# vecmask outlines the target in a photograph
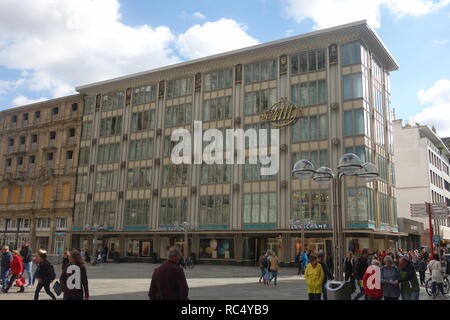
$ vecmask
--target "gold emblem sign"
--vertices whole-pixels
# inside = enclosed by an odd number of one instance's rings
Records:
[[[260,121],[271,121],[273,125],[279,127],[288,125],[296,121],[300,117],[302,116],[302,112],[301,108],[297,107],[286,98],[282,98],[277,102],[268,110],[263,113],[260,117]]]

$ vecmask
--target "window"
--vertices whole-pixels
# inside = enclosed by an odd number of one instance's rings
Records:
[[[192,94],[193,90],[193,87],[192,78],[185,78],[181,79],[171,80],[167,82],[167,98],[171,99]]]
[[[115,170],[111,171],[101,171],[96,173],[96,185],[95,190],[96,192],[115,191],[117,190],[119,174],[118,170]]]
[[[147,188],[151,187],[151,175],[152,169],[149,167],[145,168],[136,168],[128,169],[127,181],[127,185],[129,189],[138,188]]]
[[[69,128],[68,132],[69,130],[69,137],[75,137],[75,132],[76,132],[75,128]]]
[[[105,144],[99,145],[97,157],[97,164],[115,163],[119,162],[120,158],[120,143],[114,143],[110,144]]]
[[[352,42],[347,44],[341,45],[341,64],[344,65],[354,64],[361,63],[361,55],[362,57],[361,48],[361,44],[358,40],[357,42]]]
[[[90,148],[88,147],[82,147],[80,148],[79,161],[79,165],[82,166],[87,166],[89,163]]]
[[[149,103],[156,100],[156,85],[151,85],[153,86],[145,86],[137,88],[134,88],[133,93],[133,105],[139,105]]]
[[[6,161],[6,165],[7,167],[11,167],[12,165],[12,159],[11,158],[7,158]]]
[[[376,164],[379,171],[380,177],[382,179],[386,181],[388,180],[388,173],[387,162],[386,158],[383,157],[379,155],[377,155],[376,158]]]
[[[171,154],[172,150],[174,147],[178,142],[179,141],[173,141],[171,140],[171,136],[165,136],[164,141],[164,157],[169,157]]]
[[[163,168],[163,187],[182,186],[187,185],[188,179],[188,167],[190,166],[182,164],[178,165],[168,164],[170,165],[165,165]]]
[[[145,131],[146,130],[154,129],[155,125],[155,111],[153,110],[146,110],[148,111],[136,112],[132,114],[131,127],[131,132]]]
[[[230,207],[230,199],[229,195],[217,195],[215,196],[200,196],[200,208],[199,223],[202,225],[229,225]]]
[[[224,97],[213,99],[203,101],[203,121],[216,120],[227,119],[231,118],[231,113],[232,107],[231,96],[226,96],[228,97]]]
[[[204,91],[209,91],[223,89],[232,87],[232,69],[223,69],[225,70],[221,70],[205,74],[204,79]]]
[[[344,136],[363,135],[368,130],[364,129],[369,125],[365,123],[365,113],[363,109],[356,109],[354,110],[349,110],[344,112]]]
[[[308,72],[324,70],[326,67],[326,49],[317,50],[308,52],[304,52],[290,57],[291,61],[291,74],[305,73]]]
[[[247,84],[262,81],[272,80],[276,78],[276,68],[277,70],[276,60],[266,60],[268,61],[263,61],[245,65],[244,67],[244,71],[245,83]]]
[[[292,156],[292,163],[294,164],[298,161],[304,159],[308,160],[309,161],[313,164],[315,168],[318,168],[324,166],[329,167],[328,150],[326,149],[323,149],[319,150],[308,151],[293,153]]]
[[[38,218],[36,222],[36,228],[39,230],[46,230],[50,229],[50,219],[48,218]]]
[[[19,140],[21,145],[25,145],[26,144],[26,140],[25,136],[20,136]]]
[[[307,116],[301,117],[298,121],[293,124],[291,128],[292,138],[293,143],[305,141],[320,140],[328,139],[328,118],[326,114],[319,114],[321,115]]]
[[[52,110],[52,115],[58,115],[59,113],[59,107],[54,107]]]
[[[349,100],[354,99],[363,98],[363,93],[362,76],[361,72],[357,74],[343,75],[343,96],[344,100]]]
[[[13,115],[11,118],[11,123],[13,124],[17,123],[17,115]]]
[[[51,153],[47,153],[47,158],[46,156],[47,160],[48,161],[53,161],[54,155],[54,154],[50,152]]]
[[[388,196],[382,193],[379,193],[379,204],[381,216],[381,223],[388,224],[389,224],[389,217],[388,200]]]
[[[295,105],[302,106],[307,106],[319,104],[323,104],[327,102],[327,97],[326,80],[320,80],[318,81],[312,81],[312,82],[296,84],[291,86],[291,100]]]
[[[272,107],[276,102],[277,97],[276,88],[268,89],[258,91],[248,92],[245,93],[244,101],[245,115],[257,114],[265,111]]]
[[[292,220],[298,220],[308,219],[315,223],[325,223],[330,222],[330,196],[328,190],[310,190],[306,191],[297,191],[293,192],[292,197]]]
[[[28,121],[28,113],[24,113],[22,116],[22,117],[24,121]]]
[[[352,153],[356,155],[364,162],[371,162],[371,158],[370,153],[371,155],[369,148],[364,146],[355,146],[353,147],[346,147],[345,149],[345,153]]]
[[[258,160],[257,164],[249,164],[247,159],[244,165],[244,181],[251,181],[268,180],[272,180],[277,178],[277,174],[271,175],[262,175],[261,172],[261,168],[263,167],[259,161]]]
[[[85,97],[84,102],[84,114],[91,114],[93,111],[94,106],[95,102],[95,98],[93,97]]]
[[[66,230],[67,226],[67,218],[56,218],[56,230]]]
[[[132,140],[130,141],[129,152],[129,160],[143,160],[152,158],[153,152],[153,139],[146,139],[136,140]]]
[[[149,199],[142,199],[138,200],[126,200],[125,206],[124,221],[124,225],[149,225],[148,218],[148,214],[151,210],[150,201]]]
[[[56,131],[53,131],[49,133],[49,139],[52,140],[56,139]]]
[[[39,119],[40,117],[40,111],[35,111],[35,115],[34,113],[35,117],[34,115],[35,119]]]
[[[277,193],[254,193],[252,194],[244,194],[244,202],[243,206],[244,216],[243,220],[244,224],[277,223]]]
[[[246,131],[249,129],[253,129],[257,132],[258,140],[261,134],[259,130],[263,129],[267,130],[267,146],[271,146],[271,132],[272,128],[273,128],[269,122],[258,122],[260,123],[249,124],[244,126],[244,131]],[[245,139],[245,147],[246,149],[250,147],[250,139],[246,138]],[[260,145],[258,146],[262,147],[262,141],[260,141]],[[222,132],[223,136],[225,136],[225,132]],[[204,142],[205,146],[208,143]],[[226,129],[221,129],[224,130]]]
[[[192,118],[192,104],[190,103],[185,103],[187,104],[182,104],[169,107],[166,108],[165,119],[165,126],[167,127],[178,126],[184,125],[191,124]]]
[[[66,158],[68,160],[72,160],[73,158],[73,151],[71,150],[69,151],[67,151]]]
[[[65,243],[65,237],[55,237],[54,254],[58,255],[62,255],[64,251]]]
[[[36,156],[32,155],[30,156],[29,157],[29,163],[30,165],[35,164],[35,157]]]
[[[214,164],[208,165],[203,163],[201,167],[201,184],[216,183],[226,183],[231,181],[231,165],[223,164]]]
[[[76,202],[74,206],[74,220],[73,225],[76,227],[83,227],[84,225],[84,209],[85,203],[83,202]]]
[[[8,138],[8,146],[10,147],[14,146],[14,138]]]
[[[188,207],[187,204],[187,197],[179,197],[177,198],[162,198],[161,201],[159,223],[161,225],[174,225],[177,221],[177,223],[181,223],[187,220]]]
[[[92,219],[92,224],[97,224],[103,226],[110,226],[108,227],[114,226],[116,211],[116,203],[113,199],[113,201],[95,201],[93,206]]]
[[[74,103],[71,105],[71,109],[73,113],[74,112],[78,110],[78,103]]]
[[[19,230],[28,230],[30,229],[30,225],[31,225],[30,219],[20,219],[19,228]]]
[[[106,136],[117,135],[121,134],[122,124],[122,116],[112,116],[114,117],[103,118],[101,119],[100,126],[100,136]]]
[[[347,221],[374,221],[375,219],[374,207],[373,198],[373,190],[363,187],[357,188],[346,188],[347,204]]]
[[[87,184],[88,180],[87,179],[88,177],[86,173],[82,174],[78,174],[77,179],[77,181],[76,192],[81,193],[86,192],[87,190]]]
[[[91,138],[92,134],[92,121],[84,121],[82,125],[81,134],[81,140],[87,140]]]
[[[23,157],[21,156],[20,155],[17,159],[17,164],[18,166],[22,166],[23,164]]]
[[[31,142],[33,143],[37,143],[38,141],[38,135],[34,134],[31,136]]]
[[[103,111],[112,110],[116,109],[123,108],[124,104],[124,93],[125,92],[122,91],[113,93],[105,94],[104,94],[102,98],[102,109]]]

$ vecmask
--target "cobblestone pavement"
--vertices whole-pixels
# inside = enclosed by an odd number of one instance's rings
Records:
[[[298,276],[296,268],[281,268],[279,272],[278,285],[264,286],[258,283],[259,268],[242,266],[196,265],[194,269],[185,271],[188,282],[190,299],[222,300],[241,299],[267,300],[271,299],[292,300],[306,300],[307,296],[305,282],[303,277]],[[148,300],[147,295],[150,283],[150,279],[154,269],[159,264],[143,263],[109,263],[95,266],[88,265],[88,274],[91,300]],[[17,288],[13,286],[8,294],[0,293],[0,300],[33,300],[34,291],[27,288],[25,293],[16,293]],[[42,288],[39,299],[46,300],[50,299]],[[430,299],[422,287],[420,299]],[[55,266],[58,277],[61,267]]]

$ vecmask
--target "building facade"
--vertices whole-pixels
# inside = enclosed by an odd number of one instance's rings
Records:
[[[71,236],[67,231],[71,230],[74,204],[77,167],[83,100],[79,94],[42,102],[0,112],[0,153],[2,157],[0,164],[0,243],[13,249],[20,248],[22,242],[26,241],[30,243],[33,250],[44,249],[51,254],[60,254],[71,247]]]
[[[362,21],[150,71],[79,87],[77,91],[85,97],[73,228],[73,245],[91,251],[106,246],[121,258],[142,259],[155,253],[164,259],[168,245],[185,246],[183,222],[189,222],[188,247],[202,262],[243,263],[253,264],[265,249],[275,250],[284,263],[292,263],[296,252],[302,248],[300,233],[293,221],[307,219],[304,248],[332,252],[331,205],[332,190],[313,181],[299,181],[291,177],[293,163],[302,158],[310,159],[316,167],[326,165],[335,170],[341,154],[351,152],[359,155],[363,161],[372,162],[380,169],[380,179],[369,184],[350,177],[345,180],[344,205],[346,242],[349,251],[365,248],[383,249],[395,246],[399,237],[396,213],[396,195],[394,183],[393,148],[390,102],[389,73],[398,69],[396,62],[374,32]],[[280,171],[274,176],[260,176],[259,165],[174,165],[169,157],[175,143],[169,139],[174,128],[184,128],[192,132],[194,121],[202,121],[203,131],[210,128],[227,129],[270,128],[272,124],[260,120],[261,115],[283,97],[302,109],[302,116],[294,124],[280,128]]]
[[[402,165],[396,166],[398,205],[398,217],[409,221],[403,231],[410,234],[408,238],[412,241],[407,244],[416,248],[421,245],[430,247],[429,218],[411,217],[410,204],[427,203],[445,203],[450,207],[450,185],[449,164],[450,151],[438,135],[427,126],[416,124],[406,124],[400,119],[393,122],[394,134],[395,162]],[[434,234],[449,237],[450,218],[433,220]],[[407,231],[409,225],[415,225],[414,221],[423,224],[423,232],[419,235]]]

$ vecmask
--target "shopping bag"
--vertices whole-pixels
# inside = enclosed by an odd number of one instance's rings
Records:
[[[54,292],[58,295],[57,296],[61,295],[62,291],[62,289],[61,285],[59,281],[55,281],[54,286],[53,284],[53,288]]]

